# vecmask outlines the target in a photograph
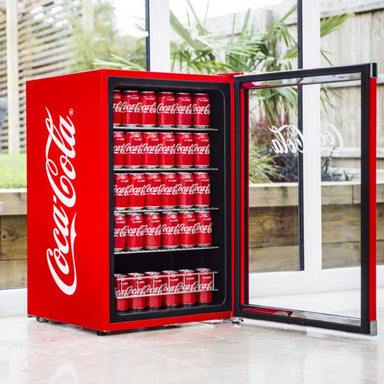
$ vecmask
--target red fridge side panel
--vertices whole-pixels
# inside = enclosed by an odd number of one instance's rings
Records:
[[[27,136],[28,224],[28,314],[77,325],[96,329],[106,322],[108,311],[108,272],[108,182],[108,144],[107,122],[100,107],[101,77],[99,72],[92,72],[27,82]]]
[[[369,89],[370,104],[369,119],[369,139],[370,141],[369,146],[372,150],[370,151],[369,158],[370,186],[370,210],[369,215],[370,219],[369,258],[369,273],[370,277],[369,282],[369,321],[376,321],[376,150],[376,122],[377,110],[376,112],[377,105],[376,94],[377,78],[370,78]]]

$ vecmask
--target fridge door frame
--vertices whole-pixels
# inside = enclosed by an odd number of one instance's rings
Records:
[[[306,69],[251,75],[234,76],[235,98],[235,149],[234,153],[236,174],[235,191],[235,254],[234,279],[235,283],[234,300],[234,314],[238,317],[338,330],[346,332],[377,335],[376,312],[376,83],[377,71],[375,62],[365,64],[313,69]],[[303,80],[308,77],[345,75],[350,73],[361,73],[361,224],[361,318],[360,325],[335,322],[331,321],[332,316],[319,319],[312,319],[295,317],[281,316],[281,311],[261,305],[249,305],[248,300],[249,289],[248,276],[249,265],[248,253],[248,133],[245,121],[248,114],[248,106],[245,100],[243,83],[247,83],[246,88],[258,86],[250,83],[289,79],[299,79]],[[302,210],[303,202],[300,196],[298,203]],[[301,237],[299,247],[303,248]]]

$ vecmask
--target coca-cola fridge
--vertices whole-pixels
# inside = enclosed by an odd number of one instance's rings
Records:
[[[29,81],[27,87],[28,259],[28,314],[37,318],[71,324],[95,330],[100,334],[120,330],[217,319],[249,318],[328,328],[370,334],[375,334],[375,171],[376,68],[374,64],[292,71],[255,75],[194,75],[114,70],[99,70]],[[320,97],[324,86],[334,85],[334,89],[348,83],[359,89],[360,158],[359,183],[361,233],[359,237],[360,260],[356,268],[361,279],[359,291],[359,314],[353,315],[272,305],[255,301],[252,282],[275,276],[271,273],[260,274],[253,269],[252,224],[258,212],[250,192],[250,172],[255,155],[250,144],[254,130],[252,112],[264,116],[268,109],[267,92],[294,91],[298,108],[291,123],[278,128],[268,120],[273,155],[297,155],[296,203],[292,204],[299,220],[290,224],[297,227],[295,252],[298,262],[296,273],[305,274],[305,242],[306,172],[305,142],[305,102],[312,96],[304,92],[318,86]]]

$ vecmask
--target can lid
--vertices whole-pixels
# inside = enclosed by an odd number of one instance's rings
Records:
[[[161,272],[164,274],[177,274],[177,271],[173,270],[165,270]]]
[[[142,273],[132,272],[134,273],[128,273],[128,276],[132,276],[135,277],[144,276],[144,274]]]
[[[146,90],[144,91],[140,91],[141,94],[146,93],[154,94],[156,92],[152,91]]]
[[[136,90],[124,90],[121,92],[126,93],[138,93],[138,91]]]
[[[196,268],[195,271],[200,272],[211,272],[211,269],[207,268]]]
[[[208,94],[206,93],[194,93],[193,96],[208,96]]]
[[[195,271],[191,269],[182,269],[177,272],[182,273],[192,273]]]
[[[190,93],[184,92],[178,92],[174,94],[178,95],[190,95]]]
[[[117,277],[115,278],[120,277],[120,278],[123,277],[127,277],[127,275],[121,274],[114,274],[114,277]]]
[[[173,92],[167,91],[160,91],[162,92],[158,92],[158,94],[164,94],[162,95],[172,94],[173,96]]]
[[[147,275],[160,275],[161,273],[157,271],[148,271],[143,274]]]

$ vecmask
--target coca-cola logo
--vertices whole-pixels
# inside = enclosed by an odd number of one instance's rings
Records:
[[[113,103],[113,112],[118,113],[120,113],[122,110],[122,101],[117,102],[119,103]]]
[[[125,146],[124,144],[122,145],[114,145],[113,148],[113,153],[116,154],[120,154],[124,155],[125,153]]]
[[[174,104],[170,105],[166,105],[163,103],[159,103],[157,107],[157,113],[166,114],[174,114],[176,109],[176,105]]]
[[[304,135],[295,125],[284,125],[279,128],[273,126],[268,128],[273,135],[273,139],[271,141],[272,150],[277,154],[298,153],[303,153],[304,149]],[[326,123],[324,128],[321,129],[320,136],[320,145],[324,147],[331,147],[338,151],[344,147],[343,138],[339,130],[331,123]]]
[[[178,293],[182,292],[183,288],[183,284],[184,283],[180,282],[179,283],[175,285],[165,284],[163,288],[163,292],[166,293],[171,294]]]
[[[169,186],[164,185],[166,184],[161,184],[159,188],[159,194],[164,195],[177,195],[178,191],[178,184],[173,185]]]
[[[126,102],[122,102],[121,108],[121,112],[124,113],[140,113],[142,104],[141,102],[133,103],[130,104]]]
[[[128,298],[129,294],[128,289],[129,288],[128,285],[126,289],[119,289],[115,288],[115,297],[118,298]]]
[[[200,283],[199,288],[200,291],[212,291],[214,289],[213,284],[213,280],[210,281],[206,283]]]
[[[205,106],[201,106],[194,104],[192,109],[192,113],[195,114],[200,114],[209,115],[210,113],[210,104],[209,104]]]
[[[165,155],[172,154],[172,155],[176,153],[176,148],[175,144],[173,144],[169,145],[160,143],[159,146],[159,153],[163,155]]]
[[[190,115],[192,112],[192,104],[184,105],[183,105],[176,103],[176,105],[175,112],[179,114],[183,114]]]
[[[136,296],[145,296],[147,292],[149,286],[145,285],[141,287],[137,287],[129,286],[127,290],[127,294],[129,297]]]
[[[141,143],[137,145],[134,145],[130,143],[126,143],[128,144],[125,144],[123,153],[126,154],[142,154],[143,152],[143,146],[145,146]]]
[[[195,184],[193,184],[189,186],[181,184],[178,184],[177,190],[178,192],[178,194],[185,195],[194,195],[196,190],[197,184],[193,183]]]
[[[198,224],[194,223],[191,225],[186,225],[185,223],[181,223],[180,226],[179,231],[180,229],[180,233],[185,234],[196,234],[197,232],[197,225]]]
[[[143,104],[141,106],[141,113],[147,114],[148,113],[152,114],[156,113],[156,102],[152,103],[154,104],[147,105]]]
[[[150,145],[148,143],[144,143],[142,146],[142,153],[147,154],[159,154],[160,152],[160,144]]]
[[[160,186],[154,186],[150,184],[146,184],[145,187],[145,195],[160,195]]]
[[[183,291],[186,292],[194,292],[198,290],[198,283],[199,282],[195,281],[191,284],[185,284],[184,282],[183,287]]]
[[[162,234],[173,235],[179,235],[180,231],[180,224],[176,224],[175,226],[166,224],[163,224],[161,228]]]
[[[156,287],[156,286],[153,287],[149,285],[147,291],[147,295],[158,295],[162,293],[162,287],[161,285]]]
[[[142,225],[138,227],[128,227],[127,230],[127,236],[131,237],[135,237],[144,236],[145,231],[146,227],[145,225]]]
[[[196,223],[196,232],[199,233],[212,233],[212,223],[206,224]]]
[[[75,293],[77,286],[77,278],[74,249],[76,234],[75,224],[76,220],[76,192],[74,184],[76,179],[76,172],[74,164],[76,156],[75,146],[76,142],[75,137],[76,130],[74,124],[69,116],[64,117],[59,115],[55,124],[48,108],[46,107],[47,116],[45,120],[45,124],[48,131],[48,136],[46,144],[45,153],[46,159],[45,164],[47,177],[52,190],[52,213],[54,225],[52,232],[55,245],[53,248],[47,248],[46,254],[49,270],[55,282],[61,291],[67,295],[71,295]],[[70,114],[74,112],[71,108]]]
[[[145,187],[144,183],[142,186],[136,186],[132,184],[130,184],[127,188],[128,194],[132,196],[132,195],[137,196],[144,196],[145,194]]]
[[[179,154],[188,154],[193,155],[194,153],[194,146],[192,145],[187,145],[185,146],[180,143],[176,144],[176,153]]]
[[[127,231],[128,227],[126,226],[125,226],[121,228],[114,228],[114,237],[126,237],[127,235]]]
[[[209,155],[210,153],[210,145],[204,145],[194,144],[193,149],[194,153],[200,155]]]
[[[117,196],[128,196],[129,194],[129,185],[125,186],[119,186],[115,184],[114,187],[114,195]]]
[[[197,185],[196,183],[195,192],[197,194],[205,194],[209,195],[210,193],[210,184],[206,185],[207,186]]]
[[[146,226],[145,233],[148,236],[160,236],[161,234],[161,224],[160,224],[156,227],[152,227]]]

